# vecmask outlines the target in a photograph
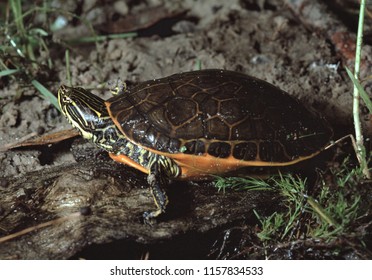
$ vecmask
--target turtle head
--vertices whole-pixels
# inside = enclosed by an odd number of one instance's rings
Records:
[[[62,112],[71,124],[80,131],[83,137],[89,140],[95,140],[95,134],[97,130],[105,126],[108,121],[111,121],[105,104],[103,99],[102,99],[85,89],[78,87],[70,87],[63,85],[58,89],[58,101]]]

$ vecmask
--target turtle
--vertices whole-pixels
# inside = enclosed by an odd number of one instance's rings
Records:
[[[144,222],[150,223],[165,211],[168,201],[164,188],[173,180],[197,180],[230,174],[244,167],[280,167],[293,165],[318,155],[330,142],[333,134],[330,125],[320,114],[308,108],[297,99],[275,86],[263,80],[238,72],[216,69],[208,69],[175,74],[163,78],[146,81],[130,87],[120,87],[119,93],[105,101],[85,88],[61,85],[58,91],[58,100],[61,111],[72,125],[79,130],[81,135],[109,153],[110,157],[117,162],[129,165],[147,174],[147,180],[157,209],[143,213]]]

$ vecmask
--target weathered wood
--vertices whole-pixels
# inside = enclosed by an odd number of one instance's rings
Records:
[[[0,243],[0,259],[67,259],[91,244],[101,244],[116,240],[132,240],[142,243],[155,243],[179,236],[188,232],[203,232],[233,224],[253,216],[252,208],[263,209],[273,204],[273,192],[218,192],[211,182],[192,183],[188,182],[174,182],[167,188],[170,201],[166,214],[152,227],[142,224],[141,217],[143,212],[154,208],[153,200],[148,190],[145,175],[132,169],[108,160],[104,157],[99,159],[64,165],[29,173],[18,178],[5,178],[7,187],[0,187],[0,204],[2,209],[0,219],[0,237],[15,232],[78,212],[84,207],[88,207],[91,211],[90,215],[76,215],[7,241]]]

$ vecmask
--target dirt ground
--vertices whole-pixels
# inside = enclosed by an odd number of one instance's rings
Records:
[[[124,80],[128,85],[185,71],[198,69],[219,68],[237,71],[263,79],[281,88],[324,115],[335,130],[336,138],[352,132],[352,84],[345,71],[345,65],[353,69],[353,56],[355,37],[355,1],[348,1],[349,6],[341,11],[338,1],[224,0],[196,1],[192,0],[178,1],[149,0],[137,1],[102,1],[86,0],[81,2],[69,1],[62,5],[62,1],[53,1],[54,7],[70,11],[88,20],[99,34],[138,32],[138,36],[124,39],[112,39],[101,42],[69,45],[70,53],[70,72],[72,85],[96,89],[102,88],[108,81]],[[89,145],[85,146],[72,140],[54,145],[12,149],[6,149],[6,145],[13,144],[35,134],[45,134],[71,128],[66,119],[47,101],[42,98],[29,84],[1,78],[0,91],[0,189],[4,194],[16,185],[19,189],[11,194],[12,198],[0,205],[0,214],[8,216],[0,221],[0,236],[24,228],[22,221],[29,225],[46,217],[60,217],[94,201],[104,194],[122,197],[122,189],[110,181],[111,177],[99,177],[91,174],[92,169],[104,173],[104,169],[115,169],[103,159],[105,167],[97,166],[96,151]],[[101,231],[90,229],[90,233],[79,224],[80,231],[71,233],[71,240],[59,245],[59,249],[47,251],[48,243],[66,237],[70,228],[76,227],[74,221],[54,235],[46,229],[8,245],[0,244],[0,258],[70,258],[85,248],[89,252],[90,244],[110,244],[114,240],[131,240],[130,250],[146,251],[140,244],[167,242],[177,249],[191,242],[197,233],[207,241],[211,232],[222,234],[229,223],[228,218],[240,220],[245,214],[237,210],[230,213],[220,212],[227,218],[211,220],[203,224],[205,212],[195,213],[196,225],[190,226],[192,219],[175,225],[164,223],[152,230],[154,234],[146,235],[143,226],[117,234],[124,222],[113,223],[112,215],[119,217],[124,214],[107,204],[102,209],[108,209],[107,224],[102,225]],[[77,18],[66,16],[68,25],[53,33],[49,56],[53,59],[53,70],[38,80],[55,94],[60,84],[68,84],[64,44],[59,43],[85,36],[91,36],[89,27]],[[10,220],[9,215],[16,207],[13,200],[35,199],[35,195],[45,196],[37,213],[32,215],[22,208],[23,215]],[[371,74],[372,52],[370,27],[366,27],[365,43],[363,50],[361,78]],[[131,206],[143,200],[146,205],[151,205],[151,200],[144,188],[146,184],[142,174],[133,171],[136,178],[128,182],[141,187],[134,191]],[[221,204],[222,197],[209,188],[205,193],[193,194],[190,199],[206,207],[210,198]],[[33,188],[27,180],[36,175],[44,177],[39,183],[44,185],[42,195],[34,192],[29,196],[27,192]],[[371,132],[367,110],[363,108],[363,125],[365,137],[369,138]],[[83,147],[87,161],[77,162],[72,152]],[[70,185],[76,183],[77,177],[86,188],[85,194]],[[26,252],[21,247],[31,241],[39,244]],[[182,195],[190,196],[190,192],[197,191],[197,186],[189,191],[182,188]],[[174,252],[164,252],[166,258],[179,258]],[[364,83],[367,92],[371,93],[372,85],[371,81]],[[107,91],[93,90],[98,94],[108,97]],[[113,227],[110,233],[103,233],[105,226]],[[65,181],[56,179],[62,172]],[[85,175],[75,173],[80,167]],[[110,174],[120,181],[121,175]],[[129,257],[141,257],[136,252]],[[204,251],[200,255],[190,256],[203,258]],[[264,201],[275,199],[265,196]],[[41,52],[39,60],[47,54]],[[236,202],[237,197],[228,198]],[[45,183],[50,187],[46,192]],[[88,175],[89,183],[84,180]],[[175,194],[176,199],[182,199]]]

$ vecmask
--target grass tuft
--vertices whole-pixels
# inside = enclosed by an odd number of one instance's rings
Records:
[[[281,175],[276,178],[270,180],[276,184],[273,187],[279,190],[283,197],[283,203],[286,207],[286,211],[280,212],[274,212],[270,217],[262,217],[257,211],[255,214],[261,225],[261,230],[257,234],[258,238],[266,245],[268,240],[275,242],[289,242],[301,239],[323,240],[324,242],[328,242],[342,236],[355,235],[353,225],[361,214],[359,210],[361,200],[361,196],[356,192],[363,177],[363,173],[361,167],[353,168],[348,168],[350,162],[346,159],[339,170],[333,170],[334,180],[336,184],[331,186],[322,179],[322,186],[320,191],[311,196],[306,193],[306,180],[290,175]]]
[[[347,157],[340,165],[327,171],[326,175],[322,175],[314,187],[310,188],[306,180],[290,174],[280,174],[269,178],[265,180],[253,178],[217,178],[216,185],[219,191],[238,190],[275,190],[281,194],[281,208],[272,209],[273,213],[267,216],[262,215],[257,209],[253,211],[258,221],[256,235],[263,246],[262,250],[266,253],[274,253],[276,247],[289,249],[294,244],[301,245],[305,247],[318,246],[325,248],[335,255],[340,249],[337,244],[343,239],[351,238],[352,242],[356,242],[363,247],[363,238],[358,231],[358,222],[365,213],[365,209],[361,208],[362,198],[358,191],[360,187],[360,183],[364,177],[361,166],[354,167]]]
[[[243,178],[241,177],[216,177],[215,183],[215,187],[216,187],[220,193],[220,191],[224,192],[227,190],[243,191],[254,190],[258,191],[261,190],[272,190],[272,188],[268,182],[262,179],[250,177]]]

